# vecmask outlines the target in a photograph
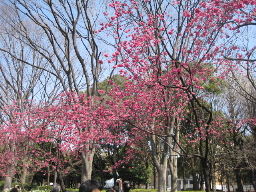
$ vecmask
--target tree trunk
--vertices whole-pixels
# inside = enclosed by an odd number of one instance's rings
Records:
[[[172,137],[168,137],[167,140],[169,146],[173,146],[172,150],[171,148],[170,150],[169,164],[171,175],[171,192],[177,192],[178,180],[178,160],[177,162],[178,156],[178,151],[179,145],[178,147],[179,139],[179,131],[180,121],[176,119],[173,119],[172,122],[177,126],[171,126],[170,125],[171,129],[169,129],[167,133],[172,135]]]
[[[201,158],[201,160],[203,172],[205,184],[205,190],[206,192],[210,192],[211,191],[210,182],[210,173],[208,164],[206,159],[205,158]]]
[[[236,180],[237,184],[237,191],[235,192],[244,192],[243,187],[242,180],[241,171],[240,173],[240,168],[236,168],[235,171]]]
[[[171,192],[177,192],[177,184],[178,186],[177,179],[178,179],[177,172],[177,168],[176,168],[172,170],[171,179]]]
[[[181,189],[184,191],[186,191],[186,187],[187,189],[186,184],[186,178],[185,173],[184,160],[184,156],[181,158],[183,158],[182,162],[183,161],[182,167],[183,165],[183,184]]]
[[[21,176],[20,177],[20,181],[23,186],[26,182],[26,179],[28,171],[28,170],[27,166],[23,166]]]
[[[64,183],[63,174],[60,172],[58,172],[58,177],[60,181],[60,185],[62,190],[62,192],[66,192],[66,188]]]
[[[31,185],[33,181],[33,176],[34,178],[35,173],[36,172],[33,171],[29,172],[28,183],[29,184]]]
[[[195,164],[195,157],[194,157],[192,158],[191,159],[191,166],[192,172],[193,186],[193,190],[198,190],[196,191],[200,190],[199,184],[200,185],[198,176],[197,176]],[[192,148],[193,152],[193,154],[195,154],[195,150],[196,149]]]
[[[254,191],[256,191],[256,184],[255,171],[253,170],[249,171],[251,172],[251,178],[250,176],[251,180],[251,184],[253,185]]]
[[[48,166],[47,169],[47,185],[50,185],[50,166]]]
[[[165,167],[161,167],[163,168],[159,169],[157,173],[158,173],[158,186],[157,191],[160,192],[166,192],[166,178],[167,168]]]
[[[228,192],[230,192],[230,182],[229,175],[227,175],[227,188]]]
[[[197,191],[200,190],[199,185],[199,180],[195,170],[196,169],[192,167],[192,172],[193,186],[193,190]],[[194,161],[193,159],[192,161]]]
[[[166,139],[166,142],[162,143],[157,140],[155,135],[151,135],[151,139],[152,153],[153,161],[157,171],[157,191],[160,192],[166,192],[166,186],[167,176],[166,178],[167,172],[167,162],[168,164],[167,157],[167,150],[169,149],[167,144],[171,143],[169,138]],[[159,153],[158,155],[157,150],[156,143],[159,142],[158,144],[162,144],[164,145],[164,149],[165,150],[161,151],[161,158],[159,158]],[[164,151],[166,152],[163,152]]]
[[[212,191],[215,192],[216,192],[216,178],[214,174],[212,176]]]
[[[200,189],[201,191],[205,191],[204,177],[203,175],[200,175]]]
[[[212,191],[215,192],[216,192],[216,182],[215,169],[215,164],[213,163],[211,171],[212,183]],[[212,162],[215,162],[215,158],[214,161]]]
[[[6,175],[4,185],[3,192],[7,192],[11,187],[13,174],[14,173],[13,169],[14,171],[14,165],[10,164],[11,165],[7,165],[7,177]]]
[[[154,189],[158,188],[156,187],[158,184],[157,180],[158,181],[157,171],[155,167],[154,170]]]
[[[95,149],[91,150],[86,150],[86,152],[82,152],[82,158],[83,164],[81,172],[81,183],[86,180],[92,179],[91,178],[93,163],[93,159],[95,151]]]
[[[58,171],[54,170],[54,179],[53,184],[54,186],[57,182],[57,172]]]
[[[177,188],[178,182],[177,184],[178,176],[177,159],[178,155],[176,147],[176,141],[178,144],[179,140],[179,130],[177,129],[175,129],[175,144],[173,144],[174,148],[175,149],[171,149],[170,152],[169,164],[171,175],[171,192],[177,192]]]

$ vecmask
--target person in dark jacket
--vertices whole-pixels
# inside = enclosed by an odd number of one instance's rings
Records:
[[[21,189],[19,185],[15,185],[15,187],[14,187],[9,191],[12,192],[19,192]]]
[[[100,192],[103,188],[103,187],[99,181],[95,180],[87,180],[82,183],[81,184],[79,190],[79,192]]]
[[[19,192],[17,188],[16,189],[15,187],[11,189],[10,192]]]
[[[123,184],[123,192],[129,192],[131,188],[131,186],[129,182],[128,181],[124,181]]]
[[[118,179],[112,189],[116,191],[114,192],[129,192],[131,188],[130,183],[127,181],[122,182],[122,181],[121,177],[120,179]]]

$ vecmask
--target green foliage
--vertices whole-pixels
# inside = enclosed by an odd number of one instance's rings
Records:
[[[30,190],[35,189],[38,187],[36,185],[32,184],[24,183],[26,184],[23,184],[24,189],[27,191],[32,191]]]
[[[138,153],[133,155],[137,157],[136,158],[132,158],[132,161],[125,163],[120,165],[117,170],[120,177],[121,178],[125,181],[126,180],[139,185],[140,184],[146,184],[150,182],[150,177],[152,173],[153,167],[153,163],[152,165],[151,159],[146,157],[145,154],[141,154]],[[126,156],[127,156],[126,151],[129,148],[125,148],[125,147],[120,150],[120,154],[119,154],[122,158]]]
[[[102,150],[96,150],[93,161],[93,165],[92,178],[94,178],[100,181],[103,180],[107,180],[113,178],[113,175],[109,172],[103,171],[108,169],[110,165],[107,159],[101,155]]]
[[[155,189],[134,189],[130,190],[130,192],[157,192],[157,190]]]
[[[130,192],[155,192],[158,190],[154,189],[134,189],[130,190]],[[32,190],[32,192],[50,192],[50,190],[46,189],[40,189],[36,190]],[[68,191],[77,192],[80,190],[78,189],[67,189],[69,188],[65,189]],[[106,189],[105,189],[100,192],[106,192]]]
[[[193,189],[189,189],[185,191],[188,192],[201,192],[203,191],[191,190]]]
[[[131,192],[157,192],[157,189],[133,189],[131,190],[129,191]],[[201,191],[187,190],[189,191],[185,191],[188,192],[203,192]]]
[[[51,187],[53,186],[41,186],[36,188],[39,188],[37,189],[33,189],[30,191],[35,192],[49,192],[51,191]],[[157,189],[131,189],[130,192],[157,192]],[[80,190],[78,189],[66,188],[67,191],[72,192],[77,192]],[[188,190],[190,191],[185,191],[188,192],[201,192],[203,191],[198,191]],[[106,189],[104,189],[100,192],[106,192]],[[1,186],[1,181],[0,184]]]
[[[220,79],[214,78],[216,77],[211,77],[208,81],[208,82],[203,85],[205,92],[217,94],[219,94],[223,92],[222,88],[224,83],[224,81]]]
[[[39,190],[43,190],[41,191],[46,190],[49,191],[47,190],[51,191],[52,190],[52,186],[38,186],[37,189]]]
[[[210,75],[207,81],[201,81],[201,83],[204,88],[204,92],[211,94],[219,94],[223,92],[223,89],[225,85],[225,82],[221,79],[216,77],[214,73],[215,69],[213,65],[211,63],[207,63],[206,65],[205,63],[205,69],[209,69],[211,71],[210,74]]]
[[[131,189],[130,192],[157,192],[157,189]],[[105,189],[100,192],[106,192],[106,189]]]
[[[0,191],[2,191],[4,186],[4,181],[0,181]]]
[[[127,81],[126,78],[118,74],[116,75],[114,75],[110,77],[106,77],[108,78],[98,84],[98,89],[100,90],[104,90],[108,92],[112,87],[113,89],[113,87],[109,82],[110,79],[113,82],[117,85],[118,85],[122,88],[126,87],[125,86],[125,82]]]
[[[36,188],[32,189],[31,192],[50,192],[52,190],[52,186],[40,186],[42,187],[38,187],[38,189]],[[66,191],[73,192],[77,192],[80,190],[78,189],[66,188]],[[105,191],[103,190],[102,190],[103,192]],[[48,188],[49,187],[51,188]]]
[[[78,192],[80,190],[78,189],[66,188],[67,191]]]
[[[149,167],[146,162],[140,162],[140,164],[137,164],[136,162],[132,162],[124,165],[118,169],[118,172],[121,178],[123,178],[123,180],[126,180],[131,181],[137,184],[145,184],[150,182],[149,177],[150,179],[150,175],[152,172],[152,167],[153,166]]]

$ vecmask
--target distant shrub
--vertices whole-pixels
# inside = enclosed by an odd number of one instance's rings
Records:
[[[3,191],[4,183],[4,181],[0,181],[0,191]]]
[[[47,191],[51,191],[52,190],[52,186],[37,186],[36,188],[39,190]]]
[[[130,192],[157,192],[157,190],[155,189],[134,189],[130,190]]]
[[[78,189],[67,188],[67,190],[66,188],[67,192],[78,192],[80,190]]]

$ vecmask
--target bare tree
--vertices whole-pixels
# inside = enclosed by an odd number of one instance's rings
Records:
[[[255,95],[255,88],[254,90],[251,83],[243,74],[233,71],[228,81],[227,89],[225,99],[225,105],[223,105],[227,107],[226,114],[226,118],[234,125],[230,127],[232,131],[232,137],[231,141],[233,144],[232,148],[225,152],[229,153],[229,158],[227,158],[226,167],[233,171],[236,178],[237,185],[239,191],[244,191],[243,187],[244,171],[245,169],[250,175],[251,181],[255,188],[254,178],[255,170],[256,169],[254,165],[255,155],[252,151],[254,151],[255,145],[255,125],[253,121],[251,121],[255,116],[255,103],[251,99],[253,98],[249,95]],[[225,146],[229,149],[230,147]]]
[[[13,111],[5,111],[6,106],[11,106],[14,101],[16,105],[20,106],[20,112],[24,112],[27,110],[22,107],[26,104],[28,106],[32,105],[34,98],[43,101],[48,100],[47,93],[54,97],[54,92],[57,93],[57,84],[50,78],[49,74],[42,70],[47,65],[47,61],[37,52],[28,45],[27,39],[20,34],[19,30],[22,25],[20,25],[19,20],[13,9],[5,5],[1,4],[0,11],[1,28],[0,33],[0,81],[1,79],[0,91],[1,125],[7,121],[15,123],[15,118],[13,115]],[[10,189],[12,180],[16,171],[17,159],[13,158],[11,163],[7,165],[6,170],[7,170],[5,180],[4,190]],[[20,182],[25,184],[25,178],[28,170],[27,169],[30,165],[29,157],[25,156],[21,159],[26,166],[23,166],[22,174],[20,176]],[[30,22],[23,23],[23,25],[31,28],[30,34],[39,39],[41,33],[37,33],[35,26]],[[18,144],[14,141],[5,149],[15,152]],[[55,84],[55,89],[52,89],[50,93],[48,89],[49,84],[53,85]],[[28,146],[33,144],[29,141],[26,141]]]
[[[228,32],[230,37],[228,41],[225,42],[226,46],[224,58],[227,62],[232,70],[230,70],[228,83],[231,90],[236,93],[236,96],[242,104],[243,118],[247,120],[245,126],[248,132],[252,135],[254,139],[252,139],[246,143],[244,143],[244,149],[252,149],[255,147],[256,137],[256,127],[255,123],[256,111],[256,81],[255,70],[256,54],[255,37],[256,39],[255,28],[256,23],[255,10],[250,6],[246,6],[241,8],[239,15],[239,18],[247,18],[245,19],[237,20],[236,18],[232,18],[228,21],[228,25],[230,25]],[[255,159],[254,154],[243,151],[243,153],[251,157],[247,159],[247,161]],[[252,180],[255,180],[255,167],[247,166],[251,168],[249,170],[252,174]],[[255,189],[256,187],[255,182],[251,182],[253,183]],[[250,165],[252,164],[248,162]]]
[[[43,66],[33,61],[27,61],[23,58],[7,49],[2,48],[1,51],[8,53],[10,57],[19,61],[24,66],[29,67],[33,70],[43,70],[42,74],[37,80],[44,82],[44,86],[48,82],[52,84],[49,86],[45,86],[46,91],[43,95],[50,94],[50,92],[65,91],[85,92],[89,98],[97,95],[98,82],[103,78],[107,77],[103,70],[101,58],[104,50],[104,42],[98,40],[99,38],[95,32],[100,23],[105,17],[101,15],[106,6],[106,1],[96,2],[92,0],[70,0],[72,1],[60,0],[56,1],[48,0],[39,1],[33,0],[16,0],[9,3],[5,3],[16,15],[19,24],[17,28],[15,21],[10,22],[9,27],[20,35],[18,41],[25,42],[29,49],[36,53],[35,58],[44,62]],[[82,153],[83,166],[82,171],[82,181],[91,178],[93,156],[96,149],[87,147]],[[26,23],[33,23],[37,27],[33,28]],[[40,33],[40,38],[34,35]],[[42,76],[45,79],[40,79]]]
[[[256,19],[253,7],[247,6],[241,8],[240,14],[239,12],[239,17],[247,19],[241,19],[240,21],[235,18],[231,18],[227,23],[231,26],[228,31],[230,37],[226,43],[225,41],[226,46],[224,58],[228,61],[230,61],[230,65],[229,65],[232,69],[229,74],[230,81],[229,82],[231,88],[243,97],[244,97],[249,105],[246,106],[252,106],[252,108],[247,110],[247,118],[254,118],[256,115],[255,108],[256,102],[256,98],[255,94],[256,90],[256,77],[255,73],[256,65],[255,67],[256,57],[256,49],[255,42],[256,36],[255,31]],[[255,132],[255,127],[252,127],[252,131]]]

